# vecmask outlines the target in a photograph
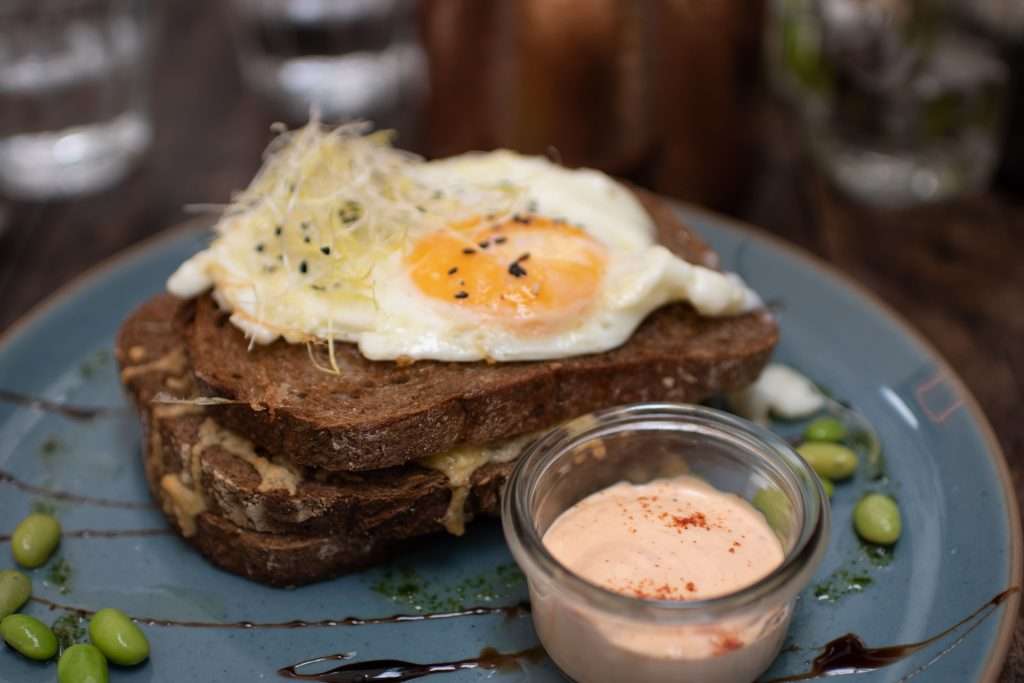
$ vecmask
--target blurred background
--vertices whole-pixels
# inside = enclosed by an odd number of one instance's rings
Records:
[[[1018,0],[220,0],[205,2],[123,0],[3,0],[0,23],[0,330],[72,277],[117,251],[190,217],[186,207],[223,203],[252,178],[275,121],[301,125],[315,105],[326,122],[365,117],[398,131],[398,145],[431,157],[502,146],[548,156],[565,164],[594,166],[676,198],[710,207],[802,246],[837,266],[900,311],[951,360],[980,398],[1012,458],[1024,459],[1024,427],[1018,415],[1024,391],[1024,149],[1024,2]]]

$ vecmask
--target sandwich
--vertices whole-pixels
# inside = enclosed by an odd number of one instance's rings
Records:
[[[472,518],[497,514],[503,483],[526,445],[545,429],[594,410],[637,401],[693,402],[746,387],[758,378],[778,339],[777,324],[739,277],[718,271],[718,257],[661,199],[592,170],[573,170],[503,150],[427,162],[393,148],[388,137],[354,126],[329,129],[314,122],[274,140],[259,173],[222,213],[209,246],[181,265],[168,281],[168,292],[148,300],[124,321],[115,346],[121,377],[144,425],[143,460],[150,489],[176,531],[216,565],[256,581],[284,586],[308,583],[377,564],[431,534],[462,534]]]

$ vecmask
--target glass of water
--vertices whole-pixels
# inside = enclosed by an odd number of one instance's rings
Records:
[[[148,68],[152,7],[146,0],[4,0],[0,5],[0,190],[13,197],[38,200],[73,196],[106,188],[124,177],[150,142],[152,129],[147,110],[145,81]]]
[[[426,57],[418,39],[418,12],[416,0],[230,0],[230,19],[242,72],[249,87],[274,102],[292,121],[303,121],[315,107],[325,121],[338,122],[354,119],[368,119],[381,126],[412,133],[426,89]]]
[[[820,166],[846,194],[875,206],[896,207],[941,200],[985,189],[998,161],[1006,102],[1008,71],[990,45],[958,32],[930,0],[775,0],[768,38],[771,71],[776,89],[793,103],[803,119],[810,148]]]

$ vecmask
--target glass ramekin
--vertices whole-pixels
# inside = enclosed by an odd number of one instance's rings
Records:
[[[540,437],[518,460],[501,503],[504,532],[512,553],[528,579],[535,629],[548,654],[563,671],[578,682],[613,681],[732,683],[755,680],[777,656],[793,613],[796,596],[810,581],[826,550],[829,526],[828,500],[817,476],[786,442],[765,429],[720,411],[692,405],[648,403],[610,409],[580,417]],[[541,540],[558,515],[586,496],[623,480],[637,484],[681,474],[695,475],[720,490],[740,496],[762,511],[780,539],[785,555],[781,565],[757,582],[728,595],[694,601],[648,600],[617,593],[586,581],[551,556]]]

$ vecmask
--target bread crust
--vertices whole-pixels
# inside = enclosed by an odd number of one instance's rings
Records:
[[[202,433],[249,441],[245,434],[229,434],[213,418],[213,408],[153,401],[156,396],[185,400],[194,394],[195,385],[175,320],[179,310],[186,304],[164,293],[145,303],[124,322],[115,352],[124,369],[123,383],[149,431],[147,459],[159,459],[162,474],[199,475],[193,485],[205,498],[208,509],[242,528],[263,533],[370,535],[401,538],[439,531],[453,493],[444,473],[412,463],[397,467],[363,472],[329,472],[293,467],[274,452],[250,441],[247,445],[266,467],[275,467],[294,488],[264,486],[264,478],[253,464],[217,440],[205,442]],[[486,463],[471,475],[471,490],[466,502],[467,515],[498,513],[498,493],[511,469],[512,463]]]
[[[414,464],[364,473],[296,472],[294,491],[283,487],[261,488],[264,478],[255,466],[228,448],[215,443],[201,448],[203,427],[221,429],[211,421],[208,408],[152,401],[159,394],[171,397],[190,397],[195,389],[174,316],[184,304],[168,295],[158,295],[136,310],[122,326],[115,349],[126,390],[139,412],[143,426],[142,456],[147,482],[153,496],[176,531],[217,566],[250,579],[276,586],[293,586],[321,580],[381,563],[419,538],[444,531],[444,517],[454,492],[443,474]],[[467,519],[475,515],[498,515],[500,491],[512,464],[487,464],[473,473],[465,507]],[[170,474],[203,499],[203,510],[194,516],[184,516],[163,480]],[[267,450],[253,446],[253,452],[270,464],[278,461]]]

